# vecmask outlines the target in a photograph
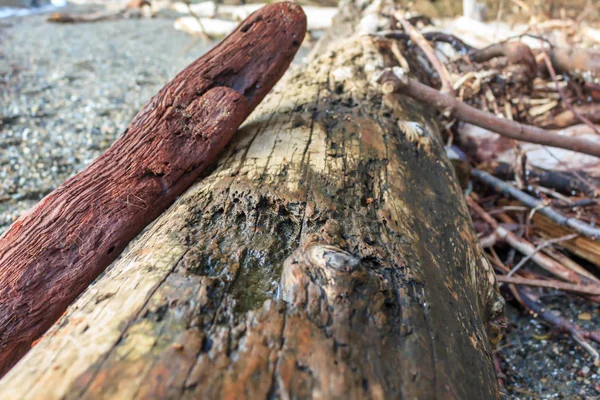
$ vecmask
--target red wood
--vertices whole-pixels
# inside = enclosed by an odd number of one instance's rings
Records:
[[[0,377],[4,374],[59,317],[67,307],[120,253],[141,230],[159,215],[198,178],[200,174],[215,158],[232,136],[237,128],[280,78],[288,67],[305,35],[306,19],[300,7],[291,3],[279,3],[265,7],[253,14],[215,48],[182,71],[155,96],[135,117],[124,133],[106,152],[83,171],[66,181],[25,215],[21,216],[0,239]]]

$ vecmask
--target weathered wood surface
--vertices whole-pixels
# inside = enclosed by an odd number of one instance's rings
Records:
[[[190,65],[168,84],[138,113],[122,136],[100,157],[87,168],[61,185],[29,212],[18,219],[0,239],[0,376],[30,348],[31,344],[57,320],[71,302],[112,262],[138,233],[161,213],[200,176],[201,172],[213,161],[243,121],[281,77],[291,62],[305,35],[306,19],[300,7],[291,3],[281,3],[263,8],[241,24],[239,28],[211,51]]]
[[[478,244],[463,197],[444,151],[431,110],[397,94],[383,95],[374,78],[383,68],[394,65],[393,58],[367,39],[340,28],[343,39],[331,32],[309,65],[288,75],[258,108],[222,156],[215,171],[196,184],[127,249],[99,281],[89,288],[28,354],[0,382],[3,399],[115,398],[122,399],[163,398],[239,399],[290,398],[355,399],[419,398],[492,399],[499,397],[489,340],[497,340],[503,304],[495,283],[495,277]],[[357,14],[366,21],[380,18],[379,8],[359,9],[349,0],[341,5],[345,15],[334,28],[358,25]]]

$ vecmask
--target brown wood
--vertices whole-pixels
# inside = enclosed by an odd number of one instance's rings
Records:
[[[600,242],[583,236],[579,236],[571,240],[561,242],[560,246],[579,257],[588,261],[593,264],[596,268],[600,269]],[[565,236],[575,232],[567,227],[558,225],[547,217],[536,212],[532,218],[532,226],[536,233],[545,239],[550,239]]]
[[[479,63],[485,62],[497,57],[506,57],[508,62],[511,64],[521,64],[527,67],[527,69],[531,77],[535,77],[537,70],[537,65],[535,57],[530,48],[525,43],[514,41],[516,42],[506,42],[496,43],[482,49],[471,50],[468,55],[469,59],[474,62]]]
[[[548,51],[552,65],[557,73],[586,73],[590,74],[592,78],[596,78],[600,77],[600,51],[593,49],[570,47],[565,48],[554,48]]]
[[[397,93],[383,94],[376,78],[385,68],[397,65],[396,57],[369,40],[356,26],[389,26],[390,3],[366,8],[363,0],[345,0],[340,6],[341,14],[307,64],[287,74],[240,129],[211,174],[195,184],[165,213],[77,300],[33,349],[0,382],[2,400],[22,399],[296,399],[496,399],[499,395],[490,342],[499,340],[503,300],[497,290],[494,272],[486,259],[471,224],[462,189],[457,185],[432,109]]]
[[[556,129],[560,129],[575,125],[582,122],[572,110],[565,110],[553,116],[549,115],[540,120],[540,124],[546,128]],[[595,124],[600,123],[600,106],[596,102],[575,107],[577,113],[583,116]]]
[[[401,92],[419,101],[432,106],[441,112],[448,112],[454,117],[468,123],[484,128],[508,138],[570,150],[594,156],[600,158],[600,144],[593,141],[577,137],[562,136],[535,126],[523,124],[515,121],[497,117],[493,114],[475,108],[454,97],[445,94],[405,75],[401,77],[396,77],[398,86]]]
[[[129,242],[195,181],[231,138],[237,128],[280,78],[288,67],[305,35],[306,19],[300,7],[291,3],[280,3],[264,7],[241,23],[240,27],[211,51],[190,65],[168,84],[138,113],[124,133],[106,152],[83,171],[66,181],[31,210],[16,221],[0,239],[0,375],[6,372],[65,310],[68,305],[117,257]]]

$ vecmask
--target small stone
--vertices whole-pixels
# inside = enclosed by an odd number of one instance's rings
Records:
[[[590,372],[590,368],[588,366],[584,366],[581,370],[581,372],[583,376],[587,376]]]
[[[589,321],[591,320],[591,314],[588,312],[583,312],[578,315],[578,319],[580,320]]]

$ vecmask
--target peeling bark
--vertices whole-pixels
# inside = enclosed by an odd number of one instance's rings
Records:
[[[461,190],[443,148],[432,110],[396,93],[383,94],[373,78],[385,68],[394,65],[391,57],[357,32],[348,36],[347,26],[362,26],[381,15],[377,6],[361,9],[349,0],[341,5],[344,11],[308,65],[286,76],[244,125],[212,173],[194,185],[138,239],[132,243],[106,274],[85,292],[22,361],[0,381],[3,398],[199,398],[212,399],[309,398],[420,398],[493,399],[499,396],[490,343],[498,339],[503,307],[493,272],[478,243]]]

